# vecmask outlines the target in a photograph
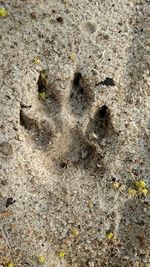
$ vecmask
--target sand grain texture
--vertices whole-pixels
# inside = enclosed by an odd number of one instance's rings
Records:
[[[135,188],[135,181],[144,180],[147,187],[150,187],[150,81],[149,70],[150,56],[150,2],[146,0],[125,1],[115,0],[84,0],[60,0],[56,1],[52,0],[12,1],[1,2],[1,7],[5,7],[8,11],[8,16],[1,18],[1,71],[0,150],[0,167],[1,171],[0,180],[0,267],[4,266],[9,261],[13,261],[16,267],[35,267],[39,266],[52,267],[148,267],[150,263],[150,200],[149,191],[146,196],[139,193],[135,196],[129,196],[127,190],[131,187]],[[113,233],[113,238],[109,240],[109,233]],[[44,256],[43,264],[38,261],[43,259],[38,256]]]

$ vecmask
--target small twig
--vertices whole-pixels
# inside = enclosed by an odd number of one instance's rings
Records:
[[[11,240],[8,233],[6,228],[4,224],[1,228],[2,232],[3,235],[5,239],[10,250],[10,254],[13,262],[15,265],[16,266],[17,266],[14,258],[13,251],[11,243]]]
[[[11,251],[11,244],[9,236],[5,226],[3,225],[1,229],[2,229],[2,232],[4,237],[6,241],[8,246],[9,246],[9,247]]]

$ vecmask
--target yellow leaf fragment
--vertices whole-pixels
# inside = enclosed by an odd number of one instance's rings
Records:
[[[148,194],[148,189],[144,188],[144,190],[143,188],[141,193],[145,196]]]
[[[135,196],[137,193],[138,192],[134,189],[130,188],[128,190],[128,194],[132,196]]]
[[[120,184],[119,190],[124,191],[126,187],[125,186],[123,183],[121,186]]]
[[[70,57],[70,59],[74,62],[75,62],[77,57],[75,52],[71,52]]]
[[[93,207],[94,206],[92,201],[89,201],[88,206],[91,210]]]
[[[58,254],[58,255],[60,258],[64,258],[65,254],[63,251],[59,251]]]
[[[41,74],[41,79],[46,82],[46,73],[43,71]]]
[[[8,14],[7,10],[4,8],[0,8],[0,17],[6,17]]]
[[[113,182],[112,186],[113,186],[114,189],[119,189],[120,185],[120,183],[118,182]]]
[[[33,62],[33,63],[38,65],[42,63],[41,62],[39,58],[37,57],[36,57]]]
[[[71,231],[71,234],[75,237],[77,237],[79,234],[79,232],[77,228],[73,228]]]
[[[38,97],[39,95],[39,98],[43,99],[41,100],[46,100],[46,93],[44,92],[39,92]]]
[[[46,262],[46,260],[44,256],[39,256],[38,258],[38,262],[41,264],[45,264]]]
[[[12,261],[10,261],[7,265],[7,267],[14,267],[14,265]]]
[[[145,181],[141,180],[137,181],[136,184],[137,188],[146,188],[146,184]]]
[[[106,234],[106,238],[109,240],[112,240],[114,236],[115,235],[111,232],[110,232]]]
[[[144,195],[145,197],[148,193],[148,189],[146,184],[145,181],[141,180],[140,180],[135,183],[137,188],[138,194],[140,195]]]

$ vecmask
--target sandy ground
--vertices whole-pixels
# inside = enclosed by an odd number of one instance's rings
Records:
[[[8,10],[8,15],[0,18],[1,26],[1,50],[0,57],[1,69],[0,152],[1,160],[0,193],[0,267],[41,267],[150,267],[150,261],[150,89],[150,50],[150,0],[30,0],[1,1],[1,8]]]

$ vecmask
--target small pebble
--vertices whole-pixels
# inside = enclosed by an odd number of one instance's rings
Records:
[[[63,18],[61,17],[57,17],[57,19],[56,19],[58,23],[63,24]]]
[[[140,265],[139,261],[136,261],[133,265],[133,267],[140,267]]]
[[[8,197],[10,198],[7,198],[6,202],[5,207],[8,208],[8,206],[13,204],[15,201],[12,197]]]
[[[12,154],[12,145],[8,142],[7,141],[5,142],[0,143],[0,151],[3,155],[7,156]]]
[[[30,14],[31,18],[35,19],[37,16],[38,15],[34,12],[33,12],[31,13]]]

